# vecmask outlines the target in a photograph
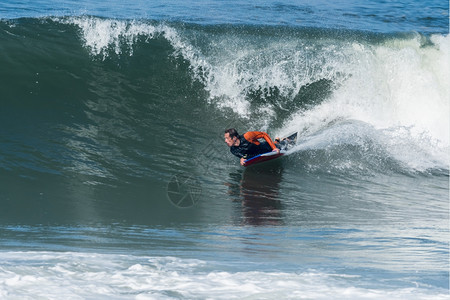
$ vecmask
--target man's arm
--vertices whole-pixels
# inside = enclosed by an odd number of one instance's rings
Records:
[[[244,134],[244,138],[250,142],[255,144],[259,145],[259,143],[258,139],[262,138],[271,146],[272,150],[278,150],[278,149],[273,142],[267,133],[258,131],[249,131]]]

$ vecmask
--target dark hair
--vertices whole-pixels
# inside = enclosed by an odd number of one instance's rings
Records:
[[[225,132],[226,133],[228,133],[232,139],[233,136],[234,137],[238,137],[239,135],[237,131],[235,130],[237,129],[231,128],[230,129],[226,129]]]

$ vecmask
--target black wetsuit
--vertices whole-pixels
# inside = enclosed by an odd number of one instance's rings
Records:
[[[239,146],[231,146],[230,148],[230,152],[234,155],[240,158],[243,158],[248,159],[257,155],[269,152],[273,151],[272,150],[271,146],[266,142],[262,142],[258,145],[250,142],[244,138],[245,137],[241,135],[239,138],[240,142]]]

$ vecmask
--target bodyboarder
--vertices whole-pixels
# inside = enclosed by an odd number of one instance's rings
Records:
[[[267,133],[259,131],[249,131],[243,134],[244,135],[239,135],[235,128],[231,128],[225,130],[224,136],[225,142],[230,148],[230,152],[234,155],[240,158],[241,165],[245,165],[245,160],[261,154],[273,151],[278,153],[281,151],[276,146]],[[264,139],[264,142],[260,142],[259,139]]]

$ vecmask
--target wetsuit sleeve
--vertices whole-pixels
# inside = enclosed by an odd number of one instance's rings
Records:
[[[275,145],[267,133],[263,132],[255,131],[249,131],[244,134],[244,138],[248,141],[255,144],[259,145],[259,143],[258,139],[263,138],[269,144],[272,149],[273,150],[277,149]]]

